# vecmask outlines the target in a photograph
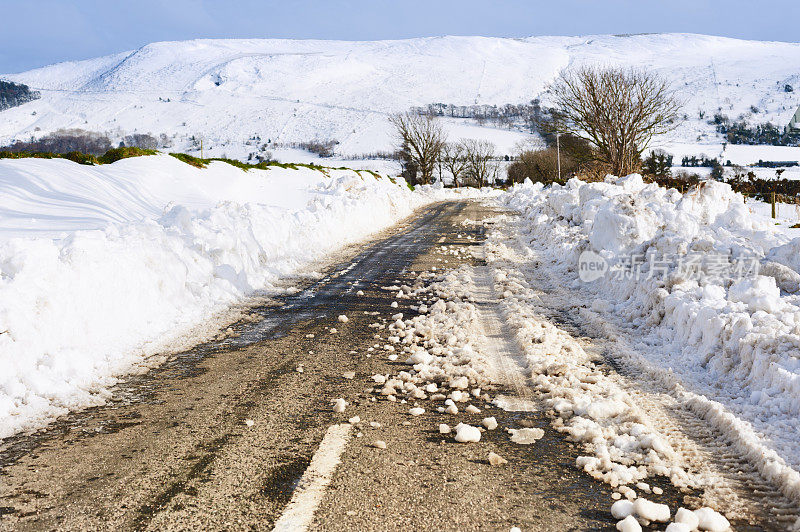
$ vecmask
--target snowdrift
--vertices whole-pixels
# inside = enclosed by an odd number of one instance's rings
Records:
[[[654,377],[671,385],[682,398],[736,443],[739,452],[749,457],[765,477],[775,481],[793,500],[800,500],[800,442],[796,439],[800,429],[800,308],[797,255],[800,239],[790,240],[767,220],[752,213],[749,205],[727,185],[713,182],[686,194],[644,183],[638,174],[622,178],[609,177],[602,183],[587,183],[574,179],[563,186],[526,183],[511,190],[502,201],[522,213],[527,242],[554,270],[555,278],[580,296],[586,312],[622,331],[644,367],[651,368]],[[610,267],[601,278],[586,283],[579,279],[580,255],[587,250],[602,257]],[[759,265],[759,272],[737,269],[744,263]],[[687,269],[687,259],[693,257],[701,262]]]
[[[110,165],[92,167],[61,160],[0,160],[0,438],[34,427],[71,409],[102,403],[115,380],[198,325],[208,322],[213,330],[215,315],[254,292],[273,289],[276,281],[329,252],[383,228],[410,214],[413,209],[445,194],[431,189],[412,193],[404,182],[347,170],[330,170],[327,174],[307,168],[242,171],[224,163],[213,163],[206,169],[196,169],[165,155],[123,160]]]

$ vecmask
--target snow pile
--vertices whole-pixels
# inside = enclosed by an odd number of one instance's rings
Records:
[[[340,246],[356,241],[410,214],[414,208],[446,195],[429,186],[414,194],[402,182],[344,170],[280,169],[242,171],[223,163],[213,163],[206,169],[196,169],[165,155],[124,160],[110,165],[88,167],[61,160],[0,160],[0,438],[31,428],[73,408],[99,404],[107,397],[107,388],[120,376],[201,324],[221,325],[211,318],[254,292],[272,289],[277,280]],[[194,330],[195,341],[215,332]]]
[[[611,485],[625,498],[632,500],[638,496],[633,487],[653,476],[666,476],[676,487],[698,487],[700,483],[687,462],[670,444],[659,431],[658,427],[638,405],[638,401],[612,376],[606,373],[572,336],[547,321],[530,302],[532,289],[521,273],[503,264],[504,250],[491,240],[487,245],[487,259],[494,268],[494,280],[497,291],[502,294],[503,312],[527,361],[531,384],[544,405],[555,417],[552,426],[573,441],[580,443],[588,455],[579,457],[575,464],[593,477]],[[521,436],[517,431],[511,441]]]
[[[800,501],[800,449],[798,440],[800,403],[800,298],[784,288],[795,278],[797,240],[787,244],[788,238],[751,213],[743,198],[726,185],[712,182],[685,194],[643,183],[640,176],[635,175],[588,184],[575,179],[562,186],[543,187],[529,183],[513,188],[503,199],[505,204],[523,213],[519,228],[533,269],[540,263],[543,274],[575,304],[580,303],[579,318],[632,348],[619,355],[619,362],[643,370],[671,390],[677,400],[707,420],[791,500]],[[632,450],[654,455],[648,467],[657,469],[672,451],[652,438],[652,450],[634,450],[646,440],[634,417],[637,408],[612,389],[594,390],[583,400],[583,391],[598,387],[590,361],[572,346],[566,352],[553,327],[530,316],[519,326],[522,335],[555,344],[550,351],[534,343],[532,366],[540,387],[550,388],[552,407],[567,415],[563,426],[576,438],[591,445],[609,439],[605,429],[595,432],[609,419],[620,418],[628,436],[612,442],[608,458],[599,454],[583,463],[590,470],[603,475],[626,473],[613,470],[614,456]],[[581,282],[582,253],[589,252],[608,266],[604,274],[590,282]],[[507,292],[513,298],[526,279],[509,271]],[[571,380],[576,388],[561,399],[561,381]],[[668,475],[682,484],[682,472],[670,469]],[[760,276],[750,267],[761,265]],[[583,421],[571,421],[576,412]],[[530,302],[519,295],[522,306]]]
[[[418,304],[412,307],[420,313],[412,318],[406,318],[400,313],[393,315],[385,327],[390,342],[407,357],[405,361],[410,367],[393,375],[373,375],[372,380],[375,386],[372,391],[385,400],[415,403],[424,400],[429,400],[440,406],[430,409],[447,417],[469,415],[474,416],[475,425],[459,422],[453,429],[446,423],[439,424],[439,434],[453,434],[454,441],[462,443],[479,442],[483,431],[497,429],[498,423],[494,417],[478,418],[481,411],[474,403],[479,401],[487,405],[492,400],[487,391],[494,389],[498,382],[497,365],[487,354],[487,340],[479,310],[471,300],[475,287],[471,268],[464,266],[442,275],[435,283],[425,286],[420,282],[414,286],[386,287],[391,290],[398,290],[398,297],[416,299]],[[522,429],[522,443],[533,443],[541,436],[540,429]]]
[[[445,274],[442,280],[429,286],[399,287],[399,293],[406,297],[417,297],[429,304],[422,303],[416,308],[422,313],[412,318],[403,319],[403,314],[394,314],[387,328],[390,341],[408,355],[406,361],[411,367],[411,371],[404,371],[389,379],[382,376],[372,377],[376,382],[384,386],[377,392],[383,396],[413,400],[429,398],[443,402],[454,414],[459,412],[457,403],[467,403],[474,396],[481,397],[481,389],[493,383],[492,366],[486,356],[482,354],[479,345],[485,340],[478,311],[474,304],[468,301],[469,290],[474,284],[466,267]]]

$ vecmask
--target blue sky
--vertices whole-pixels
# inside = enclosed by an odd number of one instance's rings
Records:
[[[608,33],[680,32],[703,33],[750,39],[800,42],[800,0],[555,0],[543,1],[481,0],[404,0],[397,2],[382,0],[294,0],[272,1],[240,0],[0,0],[0,72],[11,73],[61,61],[88,58],[137,48],[152,41],[226,37],[303,38],[367,40],[440,35],[481,35],[492,36],[569,35]]]

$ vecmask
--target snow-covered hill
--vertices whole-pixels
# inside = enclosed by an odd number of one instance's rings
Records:
[[[134,132],[175,135],[178,147],[186,147],[190,135],[203,136],[215,155],[239,156],[247,139],[254,135],[282,143],[334,138],[340,142],[338,152],[344,156],[388,148],[391,144],[386,114],[436,102],[465,105],[520,103],[542,96],[546,87],[563,68],[586,63],[648,67],[670,78],[686,100],[685,110],[688,120],[676,137],[684,142],[713,142],[715,133],[707,121],[718,110],[733,118],[743,114],[758,122],[770,120],[784,125],[800,103],[800,44],[746,41],[691,34],[655,34],[650,35],[524,38],[446,37],[391,41],[361,42],[297,40],[202,40],[153,43],[138,50],[84,61],[59,64],[4,77],[42,91],[42,99],[1,113],[0,143],[42,134],[63,127],[78,127],[121,135]],[[486,129],[465,133],[498,139],[500,151],[508,151],[523,137]],[[794,86],[794,92],[783,91],[786,84]],[[760,111],[752,117],[751,105]]]

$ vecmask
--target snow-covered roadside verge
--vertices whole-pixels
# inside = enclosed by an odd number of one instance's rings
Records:
[[[412,193],[404,183],[345,170],[330,170],[327,175],[307,168],[242,171],[220,162],[198,170],[165,155],[132,159],[98,167],[85,167],[66,161],[27,160],[0,161],[0,379],[0,438],[37,427],[72,409],[99,404],[108,398],[108,388],[123,376],[203,323],[220,324],[212,318],[256,292],[270,291],[278,280],[348,243],[353,243],[394,223],[425,204],[452,196],[451,192],[423,187]]]
[[[800,344],[796,272],[790,269],[798,240],[786,244],[787,238],[752,216],[741,199],[726,186],[713,183],[686,196],[643,184],[637,176],[595,184],[572,181],[564,187],[519,186],[504,197],[505,204],[523,213],[516,237],[524,266],[549,282],[547,297],[556,296],[562,311],[571,311],[575,319],[608,337],[613,356],[631,372],[646,375],[671,393],[678,406],[690,409],[731,443],[736,454],[756,467],[760,475],[782,491],[796,509],[800,501],[800,476],[798,472],[797,410],[800,400],[797,352]],[[635,276],[609,273],[587,284],[578,280],[579,256],[589,249],[613,266],[637,256],[652,256]],[[762,263],[761,275],[736,275],[737,260],[753,258]],[[675,258],[695,254],[703,257],[699,271],[682,269]],[[524,286],[523,279],[512,278],[512,286]],[[529,303],[533,295],[525,289],[519,288]]]

